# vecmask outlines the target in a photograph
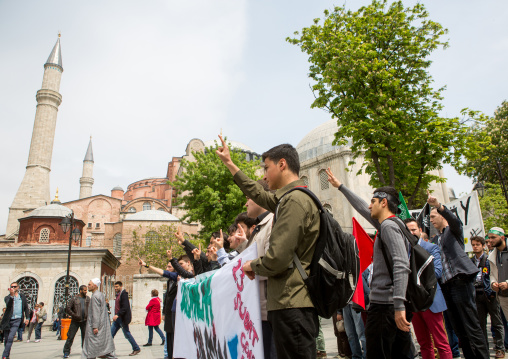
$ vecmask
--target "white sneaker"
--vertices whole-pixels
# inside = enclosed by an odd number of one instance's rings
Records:
[[[35,340],[35,343],[37,343],[41,341],[42,340],[39,339]]]
[[[31,341],[29,340],[25,341],[28,343]]]

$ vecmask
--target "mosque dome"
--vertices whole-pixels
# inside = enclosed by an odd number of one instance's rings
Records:
[[[47,205],[36,209],[29,213],[26,217],[65,217],[72,213],[72,210],[60,204],[55,203],[53,204]]]
[[[112,191],[118,191],[116,190],[121,191],[123,192],[123,188],[119,186],[117,186],[113,188]]]
[[[351,146],[351,142],[349,140],[347,146],[336,146],[332,145],[335,138],[335,133],[339,130],[336,120],[332,119],[320,125],[307,134],[299,143],[296,148],[299,155],[300,162],[304,162],[338,149],[345,149]]]
[[[126,215],[125,221],[180,221],[180,219],[173,215],[167,212],[160,210],[146,210]]]

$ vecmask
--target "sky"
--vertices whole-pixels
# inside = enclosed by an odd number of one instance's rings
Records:
[[[2,52],[0,59],[0,169],[0,233],[5,233],[9,208],[25,172],[36,107],[35,95],[41,86],[44,65],[61,31],[63,70],[60,92],[64,100],[59,108],[51,169],[51,197],[58,187],[61,201],[77,200],[83,160],[91,135],[95,161],[93,194],[110,194],[112,187],[119,185],[125,189],[132,182],[151,176],[165,177],[170,158],[184,156],[187,143],[193,138],[214,139],[221,130],[229,138],[246,144],[259,153],[280,143],[292,143],[295,147],[307,133],[331,117],[324,110],[310,108],[313,98],[309,85],[307,56],[284,39],[323,16],[323,11],[345,2],[288,0],[247,0],[143,1],[74,2],[49,0],[45,1],[0,1],[0,41]],[[480,3],[467,0],[421,1],[429,9],[430,17],[448,29],[449,48],[432,53],[433,64],[430,70],[437,87],[446,85],[443,115],[455,118],[464,107],[482,111],[489,115],[506,99],[508,40],[508,1],[496,0]],[[448,183],[457,194],[470,192],[473,185],[470,179],[456,174],[452,168],[444,167]],[[355,10],[371,1],[357,0],[344,3]],[[407,5],[414,5],[416,1],[403,1]]]

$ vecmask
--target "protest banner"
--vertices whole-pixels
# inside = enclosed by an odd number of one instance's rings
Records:
[[[472,247],[470,242],[470,238],[476,236],[485,237],[485,233],[479,200],[477,192],[473,190],[473,192],[460,198],[445,204],[462,222],[465,247],[465,252],[472,252]],[[420,226],[426,231],[428,228],[431,237],[437,233],[430,222],[430,209],[427,204],[423,210],[417,211],[411,210],[412,216],[419,219]],[[423,211],[422,217],[419,215]]]
[[[257,258],[257,245],[252,245],[236,257],[232,261],[216,271],[204,273],[192,279],[179,281],[179,285],[177,297],[174,348],[173,356],[177,358],[224,359],[264,359],[262,336],[262,330],[258,279],[252,280],[248,279],[242,269],[244,262]]]

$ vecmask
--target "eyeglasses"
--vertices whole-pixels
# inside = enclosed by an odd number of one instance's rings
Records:
[[[10,288],[17,288],[19,286],[10,286]]]

